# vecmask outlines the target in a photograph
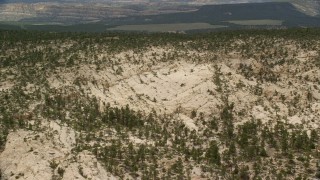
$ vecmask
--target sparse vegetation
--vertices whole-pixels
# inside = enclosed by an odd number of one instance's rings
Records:
[[[218,178],[233,179],[267,178],[272,179],[301,177],[302,178],[319,177],[319,123],[317,118],[319,114],[319,89],[317,61],[320,42],[319,29],[293,29],[287,30],[238,31],[197,35],[163,34],[121,34],[51,33],[20,31],[0,31],[0,151],[5,150],[7,136],[21,128],[34,132],[33,141],[44,141],[37,133],[46,132],[44,121],[52,121],[71,128],[75,132],[76,142],[72,147],[72,161],[76,161],[80,152],[89,151],[107,171],[118,178],[149,179],[195,179],[200,177],[210,179]],[[62,178],[68,168],[50,160],[47,165]],[[172,78],[173,83],[165,90],[166,83],[157,84],[162,78]],[[85,178],[84,166],[77,166],[78,173]],[[149,94],[144,90],[149,86],[154,90],[155,94]],[[197,83],[193,83],[188,73],[195,74]],[[205,78],[200,77],[202,72],[211,73]],[[46,139],[52,138],[54,134],[47,133]],[[174,95],[165,92],[174,89]],[[115,86],[126,89],[120,92]],[[23,137],[25,143],[29,142],[28,137]],[[127,80],[138,75],[134,81]],[[136,82],[140,86],[129,86]],[[122,95],[112,97],[116,92]],[[166,67],[159,70],[159,66]]]

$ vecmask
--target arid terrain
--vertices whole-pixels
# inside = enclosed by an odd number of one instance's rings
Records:
[[[195,35],[163,34],[132,34],[110,33],[97,34],[77,33],[53,33],[18,31],[0,31],[0,179],[46,180],[69,179],[225,179],[306,179],[320,177],[320,154],[319,137],[320,115],[320,44],[319,29],[299,29],[297,30],[268,30],[236,31]]]

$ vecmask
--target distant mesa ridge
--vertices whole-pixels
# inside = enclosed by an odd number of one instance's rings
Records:
[[[210,5],[205,5],[201,7],[197,11],[186,13],[178,13],[161,15],[157,15],[147,16],[148,19],[150,19],[149,23],[180,23],[178,22],[189,23],[204,22],[214,24],[218,24],[225,23],[229,21],[240,20],[265,20],[263,19],[279,20],[283,21],[284,25],[289,27],[312,26],[320,26],[320,19],[318,18],[307,15],[301,12],[294,6],[290,3],[282,2],[277,3],[273,2],[269,2],[267,3],[260,3],[238,4]],[[146,16],[140,17],[139,16],[134,18],[121,18],[122,21],[128,24],[145,24]]]
[[[141,25],[187,23],[207,23],[210,25],[216,25],[231,28],[247,28],[251,26],[254,28],[273,27],[278,28],[279,26],[284,27],[320,27],[320,17],[309,15],[300,10],[296,2],[273,2],[226,4],[215,5],[189,6],[187,10],[178,10],[180,6],[174,7],[170,7],[164,6],[160,8],[155,12],[150,10],[146,5],[138,10],[129,6],[104,6],[95,4],[85,5],[80,3],[89,1],[79,1],[79,5],[53,3],[29,4],[19,5],[8,8],[3,8],[6,6],[0,6],[0,21],[6,21],[12,17],[13,21],[24,23],[23,28],[30,29],[37,29],[42,28],[42,30],[53,29],[47,26],[54,24],[59,30],[68,31],[103,31],[124,25]],[[269,22],[275,20],[276,22],[269,24],[252,21],[254,20]],[[57,24],[70,25],[67,27],[57,26]],[[236,21],[249,21],[246,22],[234,23]],[[73,29],[68,29],[71,25]],[[0,29],[3,27],[0,23]],[[178,8],[175,10],[171,9]]]
[[[243,17],[254,19],[269,18],[281,18],[294,16],[297,17],[306,17],[308,16],[298,11],[291,3],[284,2],[276,3],[272,2],[268,2],[266,3],[259,3],[237,4],[214,5],[205,5],[200,8],[198,12],[202,14],[211,14],[219,17],[220,15],[226,16],[227,19],[243,19]],[[223,12],[229,12],[231,13],[226,13],[220,14]]]

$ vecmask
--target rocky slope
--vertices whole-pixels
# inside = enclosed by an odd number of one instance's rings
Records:
[[[319,52],[320,42],[318,35],[319,30],[284,30],[282,31],[258,31],[221,33],[193,36],[166,34],[143,35],[109,34],[66,34],[23,32],[0,32],[1,43],[0,122],[0,147],[3,151],[0,156],[0,174],[3,179],[154,179],[158,178],[183,179],[200,179],[227,178],[244,179],[259,177],[268,178],[287,178],[300,177],[311,178],[317,175],[319,158],[320,90]]]

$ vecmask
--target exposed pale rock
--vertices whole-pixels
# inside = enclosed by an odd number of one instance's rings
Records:
[[[93,180],[104,180],[108,179],[112,180],[116,178],[109,173],[107,173],[103,167],[92,154],[86,151],[82,152],[77,156],[72,154],[71,151],[75,144],[75,132],[70,128],[62,126],[55,122],[51,121],[43,124],[44,128],[48,124],[46,132],[37,132],[22,130],[11,132],[8,136],[6,145],[4,150],[0,156],[0,167],[2,174],[2,178],[10,180],[16,179],[31,180],[39,179],[44,180],[50,180],[54,177],[60,176],[57,173],[57,169],[61,168],[65,170],[65,172],[62,179],[66,180],[75,179],[86,179],[90,178]],[[80,168],[83,173],[81,174]]]

